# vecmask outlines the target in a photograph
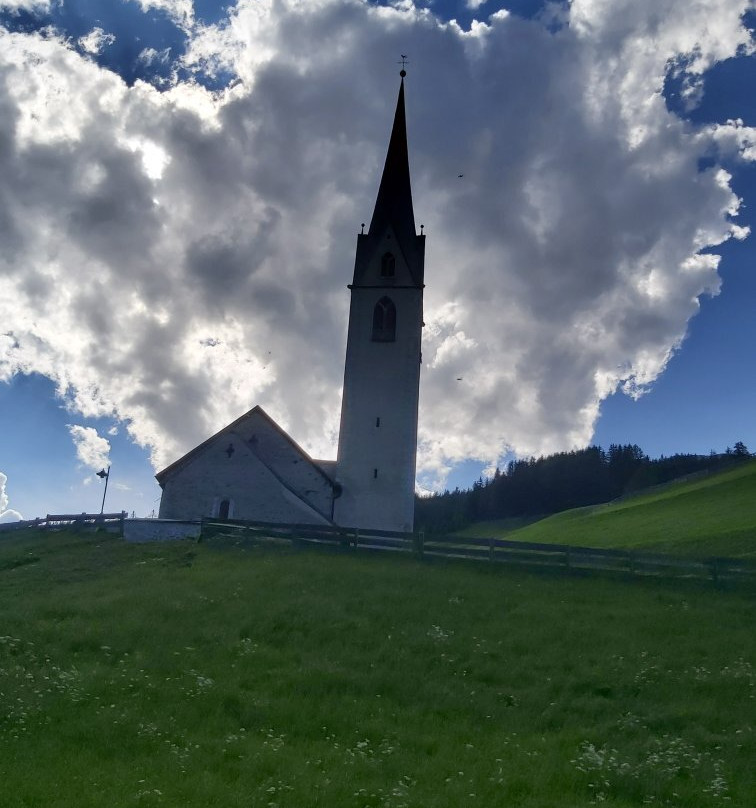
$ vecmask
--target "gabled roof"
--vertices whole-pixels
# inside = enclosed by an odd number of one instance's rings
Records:
[[[272,428],[288,442],[298,455],[322,476],[333,488],[336,484],[322,469],[260,406],[256,406],[217,432],[155,475],[158,482],[162,487],[166,479],[185,466],[196,456],[220,436],[227,432],[234,432],[237,427],[255,415],[261,416],[268,424]]]

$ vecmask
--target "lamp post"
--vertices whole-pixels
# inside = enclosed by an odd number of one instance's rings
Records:
[[[101,511],[101,516],[104,512],[105,496],[106,496],[108,483],[109,479],[110,469],[110,465],[109,465],[106,472],[104,468],[98,472],[97,471],[97,476],[105,480],[105,487],[103,495]]]

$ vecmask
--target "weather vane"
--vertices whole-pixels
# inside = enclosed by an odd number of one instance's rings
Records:
[[[406,72],[405,67],[407,62],[408,64],[408,59],[407,55],[402,54],[401,57],[401,61],[397,63],[402,64],[402,70],[400,71],[400,75],[402,78],[406,76]]]

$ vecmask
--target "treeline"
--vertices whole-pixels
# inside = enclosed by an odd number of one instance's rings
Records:
[[[476,481],[471,489],[448,491],[416,499],[415,529],[439,533],[457,530],[473,522],[518,517],[546,515],[573,508],[606,502],[635,491],[664,483],[687,475],[718,470],[750,456],[748,449],[741,441],[722,454],[698,455],[686,454],[650,459],[638,445],[611,445],[607,451],[595,446],[580,450],[543,457],[511,461],[504,471],[497,469],[493,477]]]

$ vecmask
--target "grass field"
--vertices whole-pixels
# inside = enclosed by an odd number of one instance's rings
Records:
[[[616,502],[571,510],[521,526],[516,523],[481,523],[469,526],[462,535],[497,536],[530,542],[559,543],[592,547],[641,548],[678,555],[742,557],[756,558],[756,461],[750,461],[729,471],[672,484]]]
[[[421,563],[409,558],[186,543],[133,545],[102,535],[49,534],[42,537],[6,536],[0,543],[0,778],[3,806],[105,806],[344,807],[505,806],[577,808],[588,805],[749,806],[756,804],[756,631],[756,595],[681,582],[632,582],[594,577],[558,577],[461,563]]]

